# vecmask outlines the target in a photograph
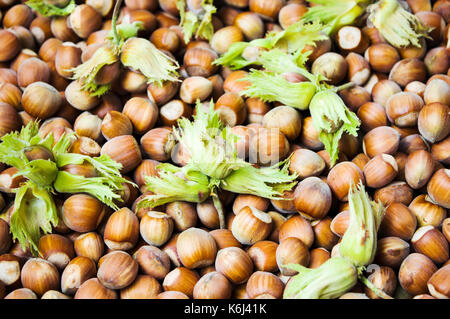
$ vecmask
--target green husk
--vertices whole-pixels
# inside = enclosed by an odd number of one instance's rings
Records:
[[[327,39],[327,35],[323,33],[324,25],[315,20],[311,21],[300,20],[292,24],[284,30],[279,32],[270,32],[267,36],[271,43],[271,48],[284,48],[288,53],[295,54],[301,53],[304,49],[306,45],[316,46],[316,42]]]
[[[180,81],[177,77],[178,75],[177,70],[179,66],[177,61],[160,51],[149,41],[145,39],[133,37],[129,39],[124,43],[120,57],[121,62],[124,66],[132,68],[133,70],[140,71],[147,79],[147,83],[152,83],[157,82],[160,86],[165,81]]]
[[[138,208],[143,207],[153,208],[167,203],[180,200],[198,203],[203,201],[212,196],[215,206],[219,213],[220,227],[225,227],[222,207],[217,195],[221,189],[244,194],[252,194],[267,198],[281,199],[285,190],[291,190],[295,183],[296,175],[288,175],[289,158],[271,167],[263,168],[257,168],[237,157],[235,144],[238,138],[220,120],[218,113],[214,111],[212,102],[208,113],[204,110],[201,103],[197,101],[196,114],[192,122],[184,118],[178,121],[178,128],[174,128],[174,136],[182,145],[190,150],[191,158],[185,167],[180,168],[170,164],[161,164],[157,166],[158,176],[146,176],[146,188],[155,194],[148,195],[138,204]]]
[[[90,163],[96,170],[99,176],[86,178],[81,176],[75,175],[62,171],[59,172],[54,183],[55,190],[61,193],[88,193],[95,197],[107,205],[114,209],[118,209],[116,202],[121,200],[120,192],[123,190],[123,184],[128,183],[135,185],[121,176],[120,171],[122,165],[114,161],[107,155],[103,155],[94,158],[80,154],[70,153],[58,155],[56,159],[58,166],[62,167],[69,164],[82,164],[86,162]]]
[[[247,66],[252,65],[259,65],[258,59],[254,60],[248,60],[242,56],[247,47],[253,47],[262,49],[262,50],[271,48],[271,43],[269,39],[256,39],[250,42],[239,42],[233,43],[227,51],[227,52],[213,62],[213,64],[218,65],[226,66],[233,70],[241,69]]]
[[[303,110],[307,109],[316,91],[316,84],[309,82],[290,83],[280,75],[270,72],[266,72],[258,70],[252,70],[243,80],[248,81],[252,84],[240,93],[248,97],[256,97],[266,102],[272,102],[277,101],[289,106]]]
[[[70,1],[66,7],[62,8],[61,8],[57,6],[46,3],[45,0],[30,0],[26,2],[25,3],[25,4],[41,15],[44,16],[48,17],[57,16],[66,16],[72,13],[76,6],[75,0],[70,0]]]
[[[95,197],[107,205],[117,211],[118,207],[115,201],[121,201],[121,196],[114,191],[110,186],[106,177],[92,177],[88,178],[78,175],[74,175],[63,171],[59,171],[54,184],[54,189],[60,193],[87,193]]]
[[[38,135],[38,122],[31,122],[19,132],[12,132],[2,137],[0,145],[0,162],[6,163],[19,169],[16,175],[27,177],[28,181],[15,190],[17,192],[11,219],[11,230],[13,237],[19,240],[20,244],[25,248],[28,243],[34,255],[37,251],[38,243],[41,234],[41,230],[45,233],[51,232],[52,226],[56,226],[58,222],[58,217],[52,195],[56,191],[60,192],[73,193],[83,192],[91,194],[114,209],[118,208],[114,201],[120,201],[120,193],[123,189],[123,183],[130,183],[120,175],[121,164],[115,162],[106,155],[94,158],[79,154],[67,153],[74,137],[73,134],[64,134],[55,145],[53,134],[49,134],[44,140]],[[99,177],[89,178],[75,175],[59,170],[63,166],[70,164],[81,164],[85,162],[91,163],[97,171]],[[25,154],[29,151],[33,152],[34,147],[42,148],[51,152],[50,159],[38,159],[29,161]]]
[[[259,61],[263,68],[270,71],[280,74],[288,72],[292,72],[300,74],[319,87],[321,81],[326,80],[326,78],[321,75],[316,75],[312,74],[306,69],[305,64],[308,58],[310,51],[303,53],[299,53],[295,56],[287,53],[279,49],[271,49],[273,50],[262,52],[260,55]]]
[[[113,50],[107,46],[103,46],[98,49],[90,59],[74,68],[73,68],[68,71],[74,72],[72,79],[79,80],[82,86],[82,90],[87,91],[92,96],[100,96],[106,93],[109,89],[111,85],[99,85],[95,82],[95,78],[100,70],[105,66],[113,64],[118,61],[118,56],[114,54]]]
[[[212,5],[212,0],[210,1],[206,1],[204,0],[202,5],[205,11],[202,18],[199,26],[195,35],[196,38],[205,39],[211,40],[214,33],[214,28],[212,24],[212,15],[217,11],[216,7]],[[210,3],[205,3],[208,2]]]
[[[271,199],[281,199],[284,192],[292,189],[296,184],[297,174],[290,175],[288,170],[289,164],[289,158],[270,167],[256,168],[250,164],[234,171],[227,177],[221,181],[220,188],[234,193],[243,194],[250,194]]]
[[[14,211],[11,216],[10,223],[11,232],[14,240],[17,239],[24,251],[28,246],[33,254],[38,254],[38,245],[42,230],[43,234],[52,232],[52,226],[58,225],[58,216],[56,207],[51,194],[46,190],[36,185],[32,181],[28,181],[22,186],[17,191],[14,203]]]
[[[186,173],[183,169],[167,163],[163,164],[160,164],[156,167],[158,171],[158,177],[152,176],[146,176],[145,179],[147,188],[155,194],[145,196],[143,200],[138,203],[137,208],[144,208],[148,207],[153,208],[168,203],[181,200],[196,203],[200,203],[206,200],[211,194],[211,189],[209,179],[207,176],[199,172],[191,171]]]
[[[216,8],[213,4],[213,0],[203,0],[201,5],[202,7],[202,12],[198,14],[191,11],[186,11],[186,0],[177,0],[176,5],[179,11],[180,15],[180,24],[179,24],[182,28],[184,36],[184,40],[187,45],[195,33],[195,38],[206,39],[210,41],[214,33],[214,29],[212,23],[212,14],[216,13]]]
[[[358,18],[364,14],[367,6],[371,1],[367,0],[308,0],[308,1],[317,5],[318,6],[309,7],[307,12],[302,18],[303,21],[308,22],[313,22],[318,21],[326,26],[322,29],[327,35],[332,35],[342,27],[348,25],[352,25]]]
[[[24,168],[18,171],[17,176],[23,176],[32,181],[37,185],[35,186],[41,187],[50,191],[51,190],[51,186],[56,177],[58,172],[58,168],[56,165],[56,163],[50,160],[37,159],[27,163]]]
[[[429,37],[428,34],[432,29],[424,26],[416,16],[403,8],[397,0],[381,0],[367,8],[370,14],[368,18],[378,30],[386,41],[395,47],[405,47],[409,45],[413,45],[417,47],[421,47],[420,40],[421,37]]]
[[[221,179],[229,175],[232,171],[250,164],[237,157],[236,144],[238,137],[231,133],[230,127],[225,127],[221,121],[217,112],[214,112],[214,104],[211,100],[209,112],[206,112],[198,100],[196,108],[196,114],[192,122],[186,118],[183,118],[178,121],[178,129],[175,129],[173,133],[175,138],[187,149],[189,149],[191,156],[189,163],[189,168],[200,172],[212,178]]]
[[[341,296],[352,288],[357,283],[358,275],[356,268],[350,262],[343,258],[339,257],[333,257],[325,262],[319,267],[314,269],[310,269],[297,264],[289,264],[282,266],[299,272],[289,280],[284,290],[283,299],[333,299]]]
[[[256,60],[250,61],[243,57],[244,50],[248,47],[255,47],[260,48],[262,52],[274,49],[278,49],[294,55],[294,60],[298,65],[302,65],[306,62],[307,56],[303,51],[306,45],[315,46],[317,41],[326,39],[327,37],[322,31],[324,26],[315,21],[311,23],[306,23],[303,21],[298,21],[282,31],[269,33],[265,39],[258,39],[248,42],[238,42],[231,45],[228,51],[219,58],[214,61],[214,64],[226,66],[232,69],[240,69],[249,65],[262,65],[260,60],[257,56]]]
[[[341,137],[344,132],[357,137],[357,132],[360,125],[360,121],[356,115],[348,109],[340,97],[332,89],[321,91],[315,94],[311,101],[309,107],[314,127],[319,133],[319,139],[324,145],[326,150],[329,154],[331,162],[329,166],[333,166],[338,158],[338,144]]]
[[[139,31],[144,28],[143,22],[139,21],[136,21],[132,23],[129,22],[129,16],[127,15],[124,20],[120,24],[116,26],[117,37],[116,39],[115,34],[112,29],[106,37],[111,45],[113,51],[117,56],[120,52],[126,40],[137,36]]]
[[[370,201],[369,197],[361,181],[358,186],[351,186],[348,196],[349,205],[350,221],[348,228],[343,237],[339,247],[341,256],[349,260],[357,267],[364,266],[371,264],[375,256],[377,244],[377,234],[378,228],[384,213],[384,208],[382,204]]]
[[[41,138],[38,135],[39,125],[38,127],[38,122],[31,122],[26,126],[22,128],[20,132],[17,131],[9,133],[0,138],[1,142],[0,147],[0,162],[7,164],[7,165],[15,167],[20,170],[24,168],[28,162],[28,161],[24,154],[24,149],[31,146],[38,145],[42,142]]]

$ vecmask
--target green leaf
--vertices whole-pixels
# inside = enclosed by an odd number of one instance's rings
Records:
[[[39,127],[37,122],[30,122],[27,126],[23,127],[20,132],[16,131],[5,135],[1,137],[0,150],[0,162],[7,164],[7,165],[15,167],[20,170],[24,168],[28,162],[28,161],[24,154],[24,149],[31,146],[42,144],[42,140],[38,134]]]
[[[283,299],[331,299],[339,297],[356,285],[358,277],[356,268],[350,262],[343,258],[339,257],[334,257],[329,259],[318,268],[308,269],[299,265],[285,265],[284,267],[298,271],[299,273],[293,276],[286,285],[283,294]]]
[[[301,53],[304,49],[306,45],[315,46],[317,41],[324,40],[328,38],[324,31],[324,25],[317,21],[306,22],[305,20],[301,20],[292,24],[284,30],[280,32],[271,32],[267,37],[271,42],[272,47],[285,48],[288,53]]]
[[[376,205],[376,210],[373,210],[372,203],[361,181],[357,186],[351,185],[348,196],[350,220],[349,226],[341,241],[339,248],[341,255],[349,260],[356,266],[365,266],[371,263],[375,256],[377,244],[377,233],[378,223],[381,219],[384,212],[383,206]]]
[[[165,81],[180,81],[177,77],[178,75],[177,70],[179,66],[177,61],[159,50],[148,40],[140,38],[130,38],[124,43],[120,57],[122,64],[127,67],[140,72],[147,78],[147,82],[150,83],[157,82],[160,86]]]
[[[189,169],[201,172],[210,177],[220,179],[226,177],[234,170],[244,166],[251,165],[237,157],[236,144],[238,137],[231,132],[230,128],[225,128],[219,117],[218,113],[213,109],[214,105],[211,100],[209,112],[205,112],[199,100],[196,107],[196,114],[193,121],[183,118],[178,121],[178,128],[173,131],[174,136],[184,147],[190,151],[191,157],[189,163]]]
[[[214,33],[214,28],[212,24],[212,14],[216,13],[217,10],[216,7],[211,4],[206,4],[204,0],[202,6],[205,11],[196,32],[196,38],[211,40]]]
[[[197,29],[199,27],[200,23],[197,16],[192,12],[188,11],[185,15],[185,17],[182,24],[180,22],[180,26],[182,27],[184,38],[185,43],[189,43],[192,36]]]
[[[21,187],[17,191],[14,203],[14,211],[11,216],[10,225],[13,239],[17,239],[24,250],[28,247],[35,256],[38,252],[38,245],[41,234],[41,229],[44,234],[52,232],[52,225],[55,226],[58,224],[58,216],[56,206],[50,193],[46,190],[39,187],[29,180]]]
[[[417,47],[421,47],[420,40],[421,37],[429,37],[428,33],[433,29],[423,25],[420,21],[414,14],[410,13],[403,8],[397,0],[382,0],[368,7],[369,15],[369,19],[382,35],[384,39],[388,41],[393,46],[398,48],[413,45]]]
[[[289,164],[289,158],[270,167],[257,168],[251,165],[239,169],[232,172],[229,176],[222,180],[220,185],[221,189],[240,194],[250,194],[270,199],[282,199],[284,191],[292,190],[296,183],[297,174],[290,175],[288,170]]]
[[[333,35],[337,31],[344,26],[353,24],[357,18],[364,14],[367,6],[371,1],[369,0],[337,0],[333,1],[325,0],[312,0],[308,1],[319,5],[309,7],[305,15],[302,18],[303,21],[310,22],[314,22],[318,21],[326,26],[323,30],[329,35]]]
[[[112,65],[118,61],[118,57],[109,46],[103,46],[97,49],[93,55],[90,59],[74,68],[67,70],[73,72],[73,77],[71,78],[80,82],[82,90],[86,91],[92,96],[100,96],[106,93],[110,89],[110,84],[106,85],[99,85],[94,81],[98,73],[104,66],[108,65]]]
[[[203,0],[201,5],[202,7],[202,11],[198,13],[195,13],[191,11],[186,11],[186,1],[182,0],[177,0],[176,3],[177,8],[180,14],[180,25],[182,29],[184,36],[184,40],[187,45],[190,41],[194,33],[196,38],[201,38],[211,40],[214,33],[214,29],[212,23],[212,14],[216,13],[216,8],[211,0]]]
[[[248,81],[252,84],[240,93],[248,97],[255,97],[267,102],[273,102],[277,101],[289,106],[303,110],[307,109],[316,91],[316,84],[309,82],[290,83],[280,75],[269,72],[266,72],[258,70],[251,70],[251,72],[241,80]]]
[[[158,177],[152,176],[146,176],[146,187],[155,194],[149,195],[139,202],[137,208],[143,208],[148,207],[153,208],[168,203],[176,201],[185,201],[197,203],[203,202],[205,200],[211,195],[211,190],[209,186],[209,180],[207,176],[199,172],[189,172],[189,174],[185,174],[182,169],[173,165],[167,163],[165,164],[161,164],[156,167],[158,170]]]
[[[23,176],[32,181],[39,187],[47,190],[48,191],[52,191],[52,184],[56,177],[58,170],[56,163],[50,160],[37,159],[27,163],[23,169],[19,170],[16,175]]]
[[[69,164],[76,164],[80,165],[86,162],[90,163],[97,171],[99,177],[94,177],[88,178],[76,176],[65,172],[59,172],[54,185],[55,189],[59,192],[64,193],[69,193],[86,192],[92,195],[112,208],[118,208],[113,199],[120,199],[120,192],[123,191],[123,183],[129,183],[136,187],[136,185],[131,183],[121,175],[120,171],[122,165],[112,160],[109,156],[105,154],[99,157],[94,158],[76,153],[57,154],[56,161],[59,168]]]
[[[214,61],[213,64],[218,65],[226,66],[234,70],[243,68],[249,65],[255,64],[259,64],[258,59],[254,60],[247,60],[243,55],[246,48],[249,47],[260,48],[262,52],[264,49],[272,49],[272,44],[270,39],[256,39],[249,42],[239,42],[233,43],[227,51],[219,58]]]
[[[55,190],[61,193],[87,193],[95,197],[102,202],[117,211],[118,207],[115,201],[121,201],[121,197],[115,188],[111,187],[111,184],[107,177],[94,177],[86,178],[82,176],[73,174],[63,171],[59,171],[56,178],[54,185]]]
[[[304,65],[310,52],[306,53],[300,53],[294,56],[276,48],[269,51],[262,52],[258,61],[262,65],[264,69],[281,74],[286,72],[290,72],[297,73],[303,76],[312,82],[319,86],[319,81],[324,80],[323,76],[318,76],[310,73],[305,67]],[[301,63],[302,64],[298,64],[297,61]]]
[[[62,8],[46,3],[45,0],[30,0],[26,2],[25,3],[25,4],[41,15],[44,16],[48,17],[57,16],[66,16],[72,13],[76,6],[75,0],[70,0],[69,4],[66,7]]]
[[[72,143],[76,138],[73,132],[70,134],[64,133],[58,141],[52,148],[52,152],[55,159],[60,155],[67,153]],[[53,133],[49,134],[52,135],[52,134]]]
[[[126,15],[121,24],[116,26],[117,35],[117,39],[112,29],[107,35],[106,38],[111,46],[112,51],[113,50],[114,54],[119,55],[125,41],[129,39],[137,36],[140,30],[144,29],[144,24],[140,21],[136,21],[132,23],[130,21],[130,16]],[[113,18],[114,24],[117,18],[117,17],[114,16]]]
[[[88,92],[90,96],[99,97],[103,96],[104,94],[108,93],[111,87],[111,84],[100,85],[90,82],[92,83],[86,83],[82,89]]]
[[[333,166],[338,158],[338,143],[344,132],[354,136],[356,136],[360,125],[360,122],[356,114],[350,111],[339,96],[332,89],[321,91],[315,94],[310,103],[310,111],[314,127],[319,133],[319,139],[324,145],[326,150],[329,154],[331,163],[330,164],[331,168]]]

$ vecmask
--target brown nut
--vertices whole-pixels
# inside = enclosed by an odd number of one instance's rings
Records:
[[[372,158],[364,167],[363,172],[367,186],[374,188],[379,188],[384,186],[388,184],[394,180],[398,173],[398,167],[397,163],[395,159],[392,155],[386,154],[379,154]]]
[[[448,266],[444,266],[435,272],[428,281],[427,285],[429,291],[435,298],[442,299],[450,299],[450,289],[449,285],[450,273],[450,265],[446,265]]]
[[[132,135],[125,135],[121,136],[118,136],[111,139],[104,144],[101,149],[101,155],[106,154],[113,160],[123,165],[122,166],[121,173],[125,174],[131,171],[137,167],[141,163],[142,159],[141,152],[137,143],[135,139]]]
[[[281,227],[279,231],[279,241],[280,243],[285,239],[289,237],[295,237],[301,240],[307,247],[311,247],[314,242],[314,233],[311,224],[307,220],[297,214],[296,216],[290,217]]]
[[[365,154],[371,158],[379,154],[388,154],[393,155],[397,150],[399,145],[400,139],[400,134],[396,130],[391,127],[385,126],[380,126],[373,129],[366,134],[363,139],[363,150]]]
[[[411,240],[411,242],[416,252],[420,253],[430,258],[433,262],[437,264],[441,264],[445,262],[449,259],[449,248],[448,243],[446,239],[442,233],[437,229],[432,226],[423,226],[418,229],[417,230]]]
[[[387,100],[386,105],[386,113],[390,122],[400,127],[407,127],[416,126],[420,110],[424,107],[424,103],[421,97],[414,93],[406,92],[401,92],[393,95]]]
[[[101,284],[100,280],[96,278],[91,278],[83,283],[79,288],[75,294],[74,299],[118,299],[117,292],[114,290],[107,288]]]
[[[438,142],[442,140],[449,134],[450,130],[450,122],[449,107],[441,103],[432,103],[424,106],[420,112],[418,118],[418,128],[421,135],[428,141],[432,143]]]
[[[297,272],[290,269],[284,267],[284,265],[293,263],[295,264],[299,264],[306,267],[310,264],[310,254],[307,247],[300,239],[293,237],[288,237],[281,242],[276,250],[276,261],[282,275],[288,276],[292,276],[297,274]]]
[[[337,164],[332,168],[328,174],[327,179],[327,183],[337,198],[342,201],[347,201],[348,193],[351,185],[357,185],[360,181],[365,182],[364,176],[362,172],[357,165],[352,162],[346,161]]]
[[[99,200],[89,195],[81,194],[76,194],[71,196],[64,202],[62,218],[66,226],[75,231],[82,232],[86,232],[95,230],[102,220],[105,213],[105,207]]]
[[[130,255],[123,251],[113,251],[104,256],[100,259],[98,271],[97,276],[104,287],[111,289],[121,289],[126,287],[130,285],[135,279],[137,275],[138,271],[138,264]]]
[[[104,250],[104,243],[102,237],[98,234],[94,232],[91,232],[82,234],[75,239],[74,244],[74,248],[77,256],[81,256],[88,257],[97,262],[103,254]]]
[[[126,208],[122,208],[111,215],[108,220],[104,232],[104,241],[108,248],[112,250],[122,250],[126,251],[132,248],[136,245],[138,239],[139,233],[139,222],[137,217],[130,209]]]
[[[379,265],[384,266],[388,266],[394,268],[399,267],[403,260],[409,255],[410,249],[410,245],[405,241],[397,237],[385,237],[378,240],[377,245],[377,249],[375,258],[375,262]]]
[[[429,181],[427,185],[427,192],[432,201],[445,208],[450,209],[450,197],[448,191],[450,184],[450,169],[441,168],[435,172]]]
[[[177,291],[184,294],[189,297],[193,297],[193,292],[195,285],[200,279],[199,275],[193,270],[183,267],[179,267],[174,269],[170,272],[165,277],[162,285],[165,291]]]
[[[301,131],[301,124],[302,118],[299,112],[293,108],[289,106],[282,105],[274,108],[263,115],[262,125],[267,128],[277,128],[290,140],[294,140],[300,135]],[[248,105],[248,100],[246,101],[247,105]]]
[[[63,236],[56,234],[48,234],[40,237],[38,248],[40,253],[42,257],[56,266],[60,270],[65,268],[70,261],[75,256],[73,243],[67,238]]]
[[[224,275],[219,272],[214,271],[208,273],[201,277],[194,287],[193,294],[193,299],[230,299],[232,291],[232,287],[229,281]]]
[[[138,275],[133,283],[129,286],[120,290],[120,299],[155,299],[157,295],[161,292],[162,289],[160,283],[154,278],[148,275]]]
[[[277,251],[278,243],[268,240],[263,240],[265,241],[260,241],[252,245],[247,251],[248,254],[252,260],[256,270],[272,272],[276,272],[278,270],[275,253]]]
[[[21,281],[24,288],[28,288],[30,289],[39,296],[42,296],[46,291],[51,290],[59,290],[60,284],[60,276],[57,269],[53,264],[46,260],[38,258],[32,258],[27,261],[24,265],[21,272]]]
[[[213,237],[207,232],[199,228],[192,227],[182,232],[178,237],[176,247],[179,258],[184,266],[191,269],[195,268],[208,266],[214,263],[216,257],[217,249],[216,243]]]
[[[71,260],[67,266],[62,273],[61,278],[61,290],[64,294],[71,295],[75,294],[81,285],[87,280],[91,278],[95,277],[97,269],[95,264],[93,260],[87,257],[80,256]]]
[[[413,194],[413,190],[404,182],[395,182],[394,182],[382,188],[376,190],[373,197],[375,201],[381,201],[385,206],[390,204],[394,202],[399,202],[405,205],[409,205],[412,200]]]
[[[424,62],[416,58],[407,58],[399,61],[394,65],[390,71],[389,75],[389,79],[397,83],[402,87],[404,87],[411,82],[415,81],[426,82],[426,78],[427,72],[426,66]]]
[[[415,215],[403,204],[394,202],[388,206],[385,210],[384,216],[380,225],[380,232],[385,236],[391,236],[398,237],[405,240],[410,240],[413,236],[416,229],[417,221]]]
[[[403,289],[407,291],[409,294],[414,295],[423,294],[428,292],[427,283],[431,276],[437,271],[437,267],[434,264],[429,258],[424,255],[416,253],[413,253],[406,258],[402,263],[400,267],[399,274],[399,282]]]
[[[297,211],[304,217],[308,219],[320,219],[326,216],[331,207],[332,201],[332,193],[330,188],[327,183],[326,183],[317,177],[308,177],[298,184],[294,193],[294,204]]]
[[[173,220],[167,214],[155,211],[149,211],[141,218],[140,225],[140,232],[141,236],[148,244],[156,246],[160,246],[167,242],[170,238],[172,234],[173,228]]]
[[[241,243],[246,245],[250,245],[255,243],[258,241],[266,239],[270,234],[272,227],[272,221],[271,216],[251,206],[247,206],[240,210],[239,214],[235,217],[232,223],[231,229],[234,237]]]
[[[25,111],[30,115],[37,118],[46,119],[50,117],[56,113],[60,107],[62,103],[62,98],[58,91],[52,86],[46,83],[42,82],[34,82],[26,87],[23,93],[22,98],[22,105]]]
[[[231,283],[236,284],[240,284],[246,282],[252,273],[253,271],[253,265],[252,260],[248,254],[245,251],[238,247],[228,247],[222,249],[218,251],[216,260],[215,261],[215,270],[223,274]]]
[[[159,280],[164,279],[164,278],[170,270],[170,260],[169,255],[165,252],[154,246],[144,245],[139,248],[133,255],[143,273],[152,277]]]
[[[257,271],[252,274],[248,280],[246,288],[248,296],[252,299],[259,298],[264,298],[264,297],[277,299],[281,298],[284,287],[283,283],[278,277],[271,273],[267,272]]]

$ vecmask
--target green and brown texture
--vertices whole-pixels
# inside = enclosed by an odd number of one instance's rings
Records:
[[[107,93],[111,87],[111,83],[99,85],[96,81],[96,77],[100,70],[105,66],[120,62],[121,66],[127,68],[141,72],[147,79],[147,83],[156,83],[161,86],[164,81],[179,81],[177,70],[179,66],[177,61],[156,48],[149,40],[137,37],[139,31],[142,27],[142,22],[135,22],[131,23],[127,17],[117,26],[117,19],[122,0],[118,0],[115,5],[112,20],[112,29],[108,35],[103,46],[96,50],[92,57],[84,63],[70,70],[74,74],[73,79],[79,81],[82,85],[82,89],[87,92],[92,96],[101,96]]]
[[[307,13],[301,19],[308,22],[319,21],[325,25],[324,30],[328,35],[334,35],[341,27],[354,24],[367,13],[369,14],[368,20],[376,27],[385,40],[395,47],[405,47],[409,45],[420,47],[419,38],[426,37],[430,29],[422,25],[417,17],[406,10],[398,0],[382,0],[378,1],[364,0],[309,0],[308,2],[316,4],[315,6],[309,8]]]
[[[357,136],[360,122],[356,114],[349,110],[337,92],[354,84],[346,84],[339,87],[333,87],[325,83],[326,78],[321,75],[310,74],[305,65],[309,52],[290,54],[278,49],[273,49],[260,54],[259,61],[266,71],[252,69],[248,75],[242,79],[251,83],[241,94],[250,97],[256,97],[264,101],[272,102],[276,101],[301,110],[309,109],[315,129],[319,132],[319,137],[330,157],[332,167],[338,159],[338,147],[339,141],[344,133]],[[296,73],[307,79],[307,81],[294,83],[287,81],[282,75],[286,72]]]
[[[407,11],[395,0],[383,0],[373,4],[367,0],[343,0],[339,1],[313,0],[316,6],[310,7],[302,19],[280,32],[270,33],[263,39],[257,39],[250,42],[242,42],[234,43],[226,53],[217,59],[214,63],[235,69],[239,69],[252,65],[262,66],[265,71],[251,69],[249,75],[242,79],[251,83],[241,94],[250,97],[255,97],[267,102],[278,102],[302,110],[310,109],[314,127],[319,133],[319,137],[330,157],[332,167],[338,159],[339,151],[338,147],[339,141],[344,133],[357,136],[360,122],[356,114],[350,111],[336,92],[347,87],[351,84],[335,88],[325,84],[326,79],[322,76],[310,74],[306,66],[310,52],[306,50],[306,46],[316,46],[316,42],[323,40],[328,35],[332,35],[343,26],[352,24],[366,12],[370,12],[369,20],[375,25],[388,42],[397,47],[404,47],[410,45],[420,46],[419,38],[427,35],[430,30],[422,26],[418,19]],[[307,81],[294,83],[288,82],[282,75],[287,72],[296,73],[304,77]],[[258,54],[250,59],[246,59],[244,52],[250,47],[256,48]]]
[[[201,203],[211,196],[219,212],[221,228],[225,227],[224,218],[218,196],[219,190],[225,190],[239,194],[251,194],[271,199],[281,199],[285,191],[291,190],[296,183],[296,175],[288,172],[289,158],[270,167],[256,168],[251,164],[237,157],[236,144],[238,137],[232,133],[230,127],[226,126],[220,119],[218,113],[214,111],[212,101],[208,111],[204,110],[201,103],[197,101],[196,114],[193,121],[183,118],[178,121],[178,128],[174,128],[174,136],[177,142],[190,152],[190,159],[188,164],[181,168],[168,164],[161,164],[157,166],[159,176],[147,176],[146,181],[147,189],[155,193],[147,196],[139,202],[138,207],[154,207],[180,200]]]
[[[285,288],[283,298],[288,299],[327,299],[338,298],[355,286],[358,279],[381,298],[390,299],[391,297],[375,287],[363,274],[366,266],[372,263],[375,256],[377,244],[377,231],[384,214],[384,206],[380,203],[371,201],[361,181],[358,185],[352,185],[348,195],[350,219],[349,225],[339,245],[340,256],[331,258],[319,267],[313,270],[297,264],[289,264],[282,266],[298,272],[287,284]]]
[[[44,0],[30,0],[24,3],[41,15],[46,17],[61,16],[66,16],[72,13],[76,6],[75,0],[71,0],[66,2],[64,6],[59,6],[55,4],[50,3]]]
[[[58,222],[58,215],[53,196],[58,193],[88,193],[114,209],[118,209],[117,203],[121,201],[121,192],[127,180],[120,175],[121,165],[105,155],[94,157],[68,152],[75,135],[65,134],[55,143],[52,132],[44,139],[38,133],[38,122],[31,122],[19,132],[15,132],[2,136],[0,146],[0,162],[16,168],[18,171],[15,176],[23,176],[27,181],[14,191],[16,194],[13,211],[10,218],[10,226],[13,238],[18,240],[24,249],[28,247],[34,254],[38,253],[38,244],[41,233],[48,233],[52,232],[52,226],[56,226]],[[72,174],[61,169],[68,164],[77,165],[86,164],[92,166],[96,172],[97,177],[86,177]]]
[[[186,44],[190,42],[193,37],[196,39],[205,39],[210,41],[214,33],[214,29],[212,23],[212,15],[216,12],[216,8],[213,4],[213,0],[202,0],[201,4],[199,8],[189,8],[189,4],[184,0],[176,0],[176,6],[179,11],[180,17],[180,25],[182,29],[184,37],[184,41]]]
[[[266,38],[254,40],[250,42],[240,42],[232,45],[229,51],[214,62],[236,70],[249,65],[261,65],[265,71],[253,69],[241,80],[250,82],[250,84],[240,95],[257,98],[267,102],[278,102],[302,110],[310,110],[314,126],[319,132],[319,137],[330,157],[332,167],[338,159],[338,143],[344,132],[356,136],[360,123],[356,115],[348,109],[336,92],[353,84],[351,84],[336,88],[326,84],[326,78],[321,75],[310,74],[306,66],[310,52],[306,46],[315,46],[317,41],[326,39],[327,26],[316,21],[308,22],[300,20],[279,33],[269,33]],[[242,56],[245,49],[250,46],[254,46],[260,48],[260,53],[254,60],[248,61]],[[304,77],[306,81],[293,83],[286,80],[282,75],[287,72],[295,73]]]

